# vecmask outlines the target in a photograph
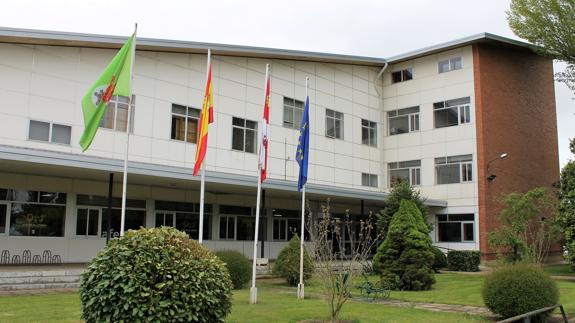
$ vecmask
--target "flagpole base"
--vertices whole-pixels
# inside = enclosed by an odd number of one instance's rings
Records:
[[[252,287],[250,290],[250,304],[256,304],[257,302],[257,289],[256,287]]]
[[[304,284],[298,284],[298,289],[297,291],[298,299],[304,299]]]

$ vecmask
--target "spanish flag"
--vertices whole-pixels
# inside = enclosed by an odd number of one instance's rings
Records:
[[[208,125],[213,122],[213,104],[212,81],[212,66],[210,61],[208,71],[207,80],[204,99],[201,113],[199,121],[199,129],[197,141],[197,147],[193,175],[196,176],[201,167],[204,158],[206,153],[208,140]]]

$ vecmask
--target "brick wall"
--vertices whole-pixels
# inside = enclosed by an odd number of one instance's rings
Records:
[[[554,85],[552,60],[539,56],[532,52],[528,51],[485,44],[474,44],[473,49],[474,73],[476,102],[478,181],[480,247],[483,259],[493,259],[495,255],[493,250],[488,247],[487,234],[498,226],[497,215],[500,209],[500,199],[503,194],[511,192],[524,192],[539,186],[549,187],[559,179],[559,169]],[[490,163],[489,172],[497,176],[494,181],[488,181],[487,163],[503,153],[508,153],[508,158]]]

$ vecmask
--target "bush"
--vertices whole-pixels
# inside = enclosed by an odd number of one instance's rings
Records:
[[[300,254],[300,240],[298,236],[294,235],[286,247],[282,249],[273,265],[272,273],[286,279],[287,283],[292,286],[297,286],[299,282]],[[311,278],[314,268],[312,260],[304,247],[304,282]]]
[[[457,271],[472,272],[479,271],[480,257],[480,252],[471,250],[449,250],[447,256],[448,268],[452,271]]]
[[[225,250],[216,252],[216,256],[225,263],[230,275],[234,288],[235,289],[239,289],[243,288],[246,283],[251,280],[251,270],[252,265],[250,261],[241,253],[237,251],[229,250]]]
[[[373,261],[374,270],[380,274],[383,283],[393,289],[408,290],[428,290],[435,282],[433,271],[434,255],[428,229],[415,203],[407,200],[402,200],[399,211],[393,215],[386,238],[379,247]]]
[[[196,322],[224,322],[231,309],[231,290],[232,284],[225,264],[196,241],[189,239],[186,234],[170,227],[164,227],[125,232],[125,236],[111,241],[90,263],[82,276],[80,288],[80,296],[82,304],[82,317],[87,322],[171,322],[177,321]]]
[[[555,282],[542,269],[532,265],[522,264],[517,264],[499,269],[488,275],[485,280],[482,291],[484,302],[491,311],[506,318],[511,317],[542,308],[557,304],[559,297],[558,289]]]
[[[432,250],[434,255],[434,259],[433,268],[435,272],[439,272],[439,270],[447,267],[448,265],[447,258],[443,251],[442,251],[438,248],[434,246],[433,245]]]

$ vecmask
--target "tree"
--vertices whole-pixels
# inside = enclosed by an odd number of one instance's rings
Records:
[[[321,283],[321,288],[330,309],[330,321],[335,323],[343,306],[351,297],[351,292],[355,285],[356,279],[363,272],[362,268],[358,268],[357,263],[366,266],[372,249],[377,241],[375,236],[371,213],[366,220],[354,221],[350,218],[349,212],[342,218],[334,216],[330,213],[329,199],[326,205],[323,205],[319,219],[308,218],[307,226],[310,236],[310,241],[307,245],[310,249],[310,254],[317,265],[315,270]]]
[[[300,240],[297,234],[295,234],[288,243],[280,252],[273,266],[272,271],[275,275],[285,278],[287,282],[290,286],[298,286],[300,275]],[[314,269],[314,265],[311,258],[306,250],[304,249],[304,265],[303,269],[304,274],[303,276],[304,282],[307,282],[312,276]]]
[[[420,192],[415,190],[408,182],[403,180],[396,183],[392,188],[390,192],[386,197],[384,202],[386,206],[383,208],[377,216],[377,224],[378,232],[382,240],[385,239],[388,231],[388,228],[394,214],[399,210],[401,201],[404,200],[408,200],[413,201],[420,212],[423,221],[425,224],[427,216],[428,209],[425,204],[425,200],[420,196]]]
[[[512,0],[510,9],[507,13],[508,22],[510,27],[516,35],[527,40],[532,43],[541,47],[538,51],[542,54],[560,60],[565,61],[568,65],[565,71],[555,74],[558,80],[565,83],[572,91],[575,91],[575,4],[574,0]]]
[[[571,264],[571,270],[575,271],[575,160],[570,160],[563,168],[561,172],[561,176],[559,184],[559,212],[557,220],[560,229],[564,239],[564,243],[567,253],[566,257],[568,262]],[[575,139],[572,139],[570,145],[570,149],[573,154],[575,154]]]
[[[402,200],[399,209],[392,218],[387,236],[384,241],[379,247],[373,261],[374,270],[380,274],[383,283],[393,289],[406,290],[428,290],[435,282],[433,271],[434,255],[428,226],[423,220],[421,213],[413,201]]]
[[[499,213],[500,227],[489,234],[488,239],[489,244],[496,248],[499,257],[508,262],[525,261],[536,263],[542,263],[546,260],[550,247],[557,232],[557,228],[555,224],[556,210],[556,199],[543,187],[539,187],[525,193],[511,193],[504,196],[503,201],[505,208]]]

